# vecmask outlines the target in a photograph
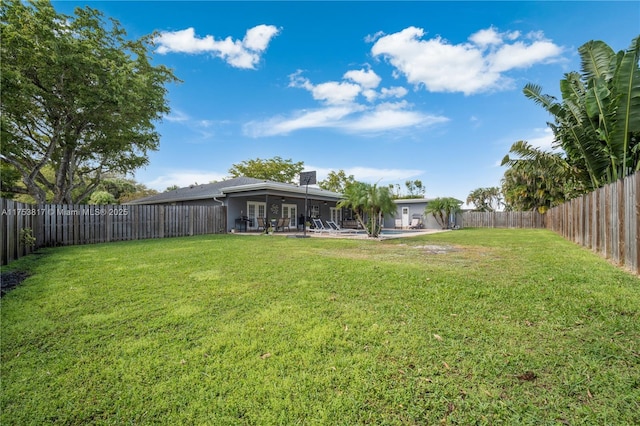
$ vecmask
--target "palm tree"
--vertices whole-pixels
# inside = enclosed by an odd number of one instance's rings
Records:
[[[586,192],[585,186],[579,177],[581,173],[579,167],[574,167],[559,153],[553,153],[539,150],[522,140],[513,144],[509,152],[517,156],[513,158],[507,154],[502,161],[502,166],[506,165],[510,167],[505,173],[502,182],[502,192],[505,198],[505,202],[507,210],[537,210],[541,213],[545,213],[548,209],[580,194]]]
[[[447,230],[450,226],[450,218],[452,214],[455,214],[461,211],[460,206],[463,202],[451,197],[442,197],[429,201],[425,209],[425,214],[431,214],[442,228]]]
[[[466,200],[467,204],[473,204],[475,208],[474,210],[480,212],[491,212],[496,210],[503,204],[501,191],[499,187],[490,187],[486,188],[478,188],[470,192]]]
[[[388,187],[378,187],[377,184],[371,184],[360,182],[348,184],[343,194],[343,199],[338,203],[338,207],[344,207],[351,208],[354,212],[358,221],[364,229],[366,229],[369,237],[377,237],[381,231],[384,214],[393,214],[397,210]]]

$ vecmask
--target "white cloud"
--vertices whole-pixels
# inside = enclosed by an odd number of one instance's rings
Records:
[[[375,183],[384,184],[401,182],[412,177],[418,176],[424,173],[424,170],[410,169],[386,169],[363,167],[352,167],[344,170],[347,175],[353,175],[356,180],[371,183]]]
[[[510,87],[511,79],[503,73],[518,68],[528,67],[538,63],[545,63],[557,58],[562,52],[561,47],[546,39],[542,33],[529,34],[528,41],[518,40],[521,36],[519,32],[500,33],[493,27],[473,33],[467,43],[453,44],[438,36],[424,40],[425,33],[422,28],[409,27],[399,32],[379,37],[371,49],[372,55],[386,58],[396,69],[398,75],[403,75],[409,82],[418,86],[423,85],[427,90],[435,92],[461,92],[467,95],[492,90],[497,90]]]
[[[497,72],[502,72],[517,68],[524,68],[529,67],[537,63],[541,63],[553,58],[557,57],[561,50],[558,46],[549,41],[542,40],[536,41],[529,45],[522,42],[517,42],[510,45],[505,45],[488,57],[492,69]]]
[[[368,43],[372,43],[385,34],[383,31],[379,31],[374,34],[365,36],[364,41]]]
[[[188,53],[193,54],[210,53],[222,59],[232,66],[238,68],[255,69],[260,60],[262,53],[267,49],[269,42],[281,31],[277,27],[269,25],[259,25],[247,30],[243,40],[234,40],[230,36],[222,40],[217,40],[209,34],[203,38],[199,38],[195,35],[195,31],[192,27],[182,30],[171,32],[163,32],[155,39],[158,45],[157,52],[161,54],[174,53]]]
[[[214,137],[216,128],[229,124],[228,121],[221,120],[197,119],[193,118],[186,113],[180,110],[172,109],[171,113],[163,118],[174,125],[179,125],[190,131],[183,134],[181,141],[187,143],[200,143]],[[195,133],[198,137],[193,137]]]
[[[250,50],[257,52],[262,52],[267,49],[268,45],[273,37],[277,35],[280,31],[277,27],[269,25],[262,24],[247,30],[243,42],[243,46]]]
[[[374,71],[361,69],[362,70],[353,70],[349,71],[344,74],[343,78],[350,80],[358,84],[365,89],[375,89],[381,83],[381,79]]]
[[[355,166],[348,168],[342,168],[347,176],[353,175],[355,180],[368,183],[383,185],[403,182],[407,180],[424,174],[425,170],[409,169],[384,169],[361,166]],[[304,171],[316,171],[317,181],[325,180],[330,173],[339,171],[334,168],[329,168],[312,165],[306,165]]]
[[[218,173],[214,173],[206,171],[194,170],[170,170],[164,174],[144,183],[148,187],[156,190],[162,192],[168,187],[175,185],[179,187],[185,187],[196,183],[201,184],[206,184],[212,181],[217,181],[225,179],[226,175]]]
[[[291,77],[289,87],[302,88],[309,91],[312,95],[314,99],[329,105],[339,105],[352,103],[362,90],[362,86],[353,83],[332,81],[315,85],[306,78],[301,75],[301,70],[289,76]]]
[[[441,116],[433,116],[410,110],[410,105],[405,101],[397,103],[385,103],[378,105],[374,109],[342,123],[342,127],[350,131],[371,133],[411,127],[426,126],[449,121],[448,118]]]
[[[533,134],[526,141],[531,145],[537,148],[547,151],[556,151],[558,150],[553,148],[555,140],[552,129],[548,127],[540,128],[534,129]]]
[[[395,87],[386,88],[382,88],[380,92],[380,97],[383,98],[388,98],[392,97],[401,98],[405,96],[408,92],[406,88],[399,86],[393,86]]]
[[[472,42],[480,46],[484,46],[500,44],[502,43],[502,39],[493,26],[488,29],[481,30],[469,37]]]
[[[411,105],[405,102],[398,103],[384,103],[375,107],[352,104],[348,106],[330,106],[309,111],[298,112],[289,117],[276,117],[263,121],[253,121],[245,124],[243,130],[246,135],[253,137],[259,137],[281,135],[285,135],[297,130],[313,128],[321,128],[334,129],[350,133],[370,134],[402,129],[428,126],[449,121],[448,117],[425,114],[421,112],[411,110]]]
[[[311,128],[328,128],[337,127],[343,118],[356,111],[355,106],[333,106],[317,109],[300,111],[295,113],[289,117],[274,117],[264,121],[253,121],[246,123],[243,127],[244,134],[253,137],[258,137],[280,135],[285,135],[297,130]]]
[[[414,127],[422,127],[448,121],[446,117],[426,114],[412,109],[412,105],[405,101],[374,104],[377,99],[404,97],[408,92],[405,88],[398,86],[376,90],[382,80],[373,70],[348,70],[343,76],[346,81],[332,81],[314,84],[299,71],[289,76],[290,80],[289,87],[305,89],[311,93],[313,98],[323,105],[318,108],[294,112],[288,116],[276,116],[263,121],[258,120],[246,123],[243,128],[245,134],[254,137],[270,136],[288,134],[294,131],[309,128],[329,128],[351,133],[360,133],[369,134]],[[367,102],[362,104],[357,101],[361,94]]]
[[[361,91],[362,87],[356,84],[341,82],[326,82],[314,86],[311,91],[314,99],[322,101],[332,105],[336,105],[350,103],[354,101]]]
[[[171,122],[185,122],[189,120],[190,120],[189,116],[185,113],[181,111],[172,109],[170,114],[163,117],[168,121]]]

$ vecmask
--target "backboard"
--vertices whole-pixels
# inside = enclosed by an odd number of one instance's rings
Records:
[[[310,171],[308,172],[301,172],[300,175],[300,185],[309,185],[316,184],[316,171]]]

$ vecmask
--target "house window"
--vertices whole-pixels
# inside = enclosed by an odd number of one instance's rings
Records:
[[[310,206],[310,216],[313,218],[319,218],[320,216],[320,206],[318,205],[314,205]]]

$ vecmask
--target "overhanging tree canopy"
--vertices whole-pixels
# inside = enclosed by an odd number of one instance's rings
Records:
[[[293,162],[291,158],[285,160],[278,156],[268,159],[264,159],[258,158],[244,161],[240,163],[232,165],[228,172],[232,178],[243,176],[274,181],[277,182],[294,183],[300,173],[304,168],[304,162]]]
[[[19,1],[10,0],[1,3],[1,35],[2,145],[0,155],[2,162],[18,172],[26,188],[16,192],[28,192],[38,202],[45,202],[47,191],[52,192],[54,203],[71,203],[84,198],[95,189],[106,172],[127,173],[148,163],[147,152],[157,149],[160,137],[153,124],[168,112],[165,84],[178,80],[167,67],[151,65],[149,51],[153,45],[153,34],[135,41],[127,40],[125,31],[116,20],[105,22],[100,12],[90,8],[76,9],[74,16],[58,14],[48,1],[35,1],[25,4]],[[46,165],[56,170],[52,179],[41,172]]]

